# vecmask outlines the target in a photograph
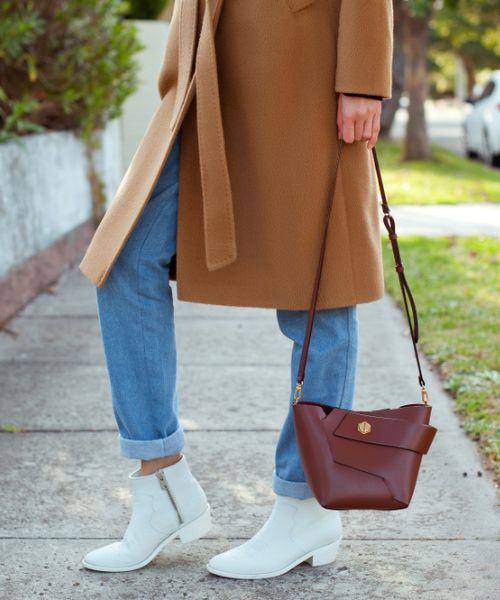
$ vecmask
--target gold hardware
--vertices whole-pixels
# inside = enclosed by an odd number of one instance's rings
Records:
[[[370,423],[369,423],[365,421],[358,423],[358,424],[357,428],[359,432],[363,434],[367,434],[371,432],[371,427]]]
[[[301,393],[302,383],[297,383],[294,394],[293,401],[293,405],[296,405],[299,401],[301,397]]]
[[[422,402],[426,405],[428,405],[428,394],[425,385],[421,387],[422,398]]]

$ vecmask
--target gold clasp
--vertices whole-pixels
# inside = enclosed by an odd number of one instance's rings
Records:
[[[428,399],[428,395],[425,384],[422,387],[421,385],[422,401],[425,405],[427,405],[429,404]]]
[[[365,435],[371,432],[371,425],[367,421],[363,421],[363,422],[358,423],[357,427],[358,431],[364,435]]]
[[[301,383],[297,383],[294,393],[293,401],[293,405],[296,405],[299,401],[301,397],[301,389],[303,384]]]

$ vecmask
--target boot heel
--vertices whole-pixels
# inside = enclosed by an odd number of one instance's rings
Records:
[[[340,539],[330,544],[322,547],[316,550],[312,555],[307,561],[313,567],[325,565],[333,562],[336,558],[340,544]]]
[[[182,543],[188,543],[199,539],[210,529],[211,525],[210,507],[207,507],[206,511],[199,517],[182,528],[179,532],[179,536]]]

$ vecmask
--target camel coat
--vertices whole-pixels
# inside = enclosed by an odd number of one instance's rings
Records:
[[[338,145],[336,118],[339,91],[391,97],[393,26],[392,0],[176,0],[158,83],[161,100],[113,200],[100,223],[78,268],[95,286],[102,287],[149,198],[179,131],[181,138],[176,254],[170,267],[170,279],[175,280],[178,300],[236,306],[305,309],[309,306],[319,254],[328,199]],[[364,141],[344,145],[334,199],[317,308],[328,308],[377,300],[384,294],[378,197],[373,159]]]

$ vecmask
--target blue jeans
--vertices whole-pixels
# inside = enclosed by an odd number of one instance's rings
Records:
[[[179,420],[176,380],[176,349],[172,291],[169,280],[169,265],[176,250],[176,233],[180,139],[178,135],[153,192],[103,286],[96,289],[97,308],[115,418],[118,426],[121,452],[126,458],[151,459],[177,453],[184,448],[185,436]],[[303,398],[339,407],[352,408],[357,357],[357,309],[355,305],[317,310],[309,349],[306,373],[302,390]],[[289,410],[281,429],[275,453],[275,464],[272,476],[272,489],[277,494],[304,499],[313,495],[306,481],[296,443],[291,405],[307,319],[308,311],[276,309],[277,322],[282,333],[292,341]]]

